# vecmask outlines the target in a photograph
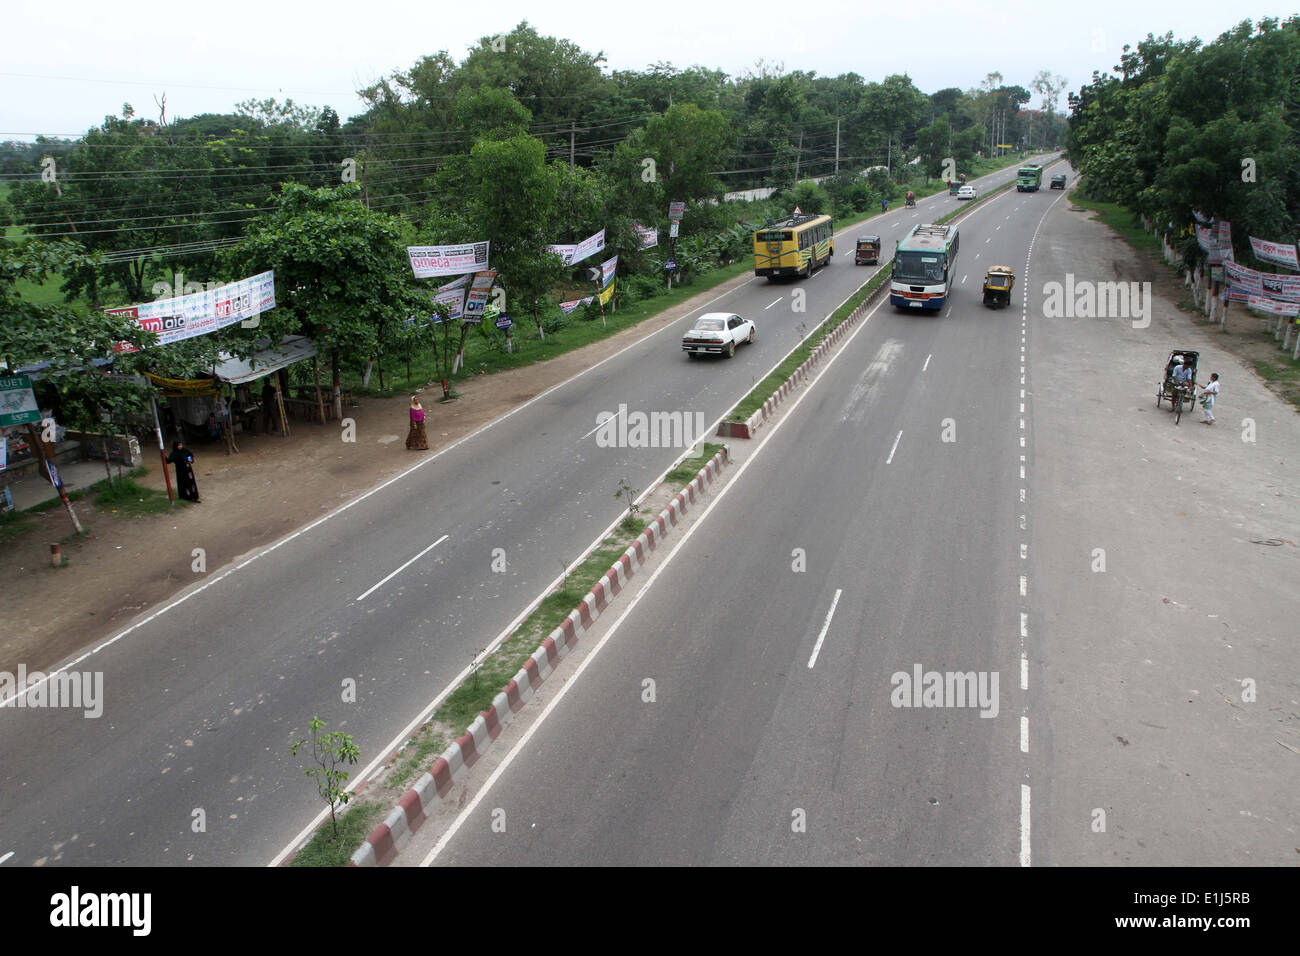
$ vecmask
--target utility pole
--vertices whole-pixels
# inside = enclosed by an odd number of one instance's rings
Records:
[[[836,134],[835,157],[835,173],[838,174],[840,167],[840,128],[841,122],[839,117],[836,118]]]
[[[572,172],[575,164],[575,125],[574,121],[571,121],[570,140],[570,166]]]
[[[794,181],[791,187],[797,186],[799,179],[799,168],[804,134],[801,129],[799,145],[796,154],[796,159],[794,175]]]

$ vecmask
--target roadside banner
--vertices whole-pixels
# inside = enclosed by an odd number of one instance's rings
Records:
[[[658,231],[657,227],[647,227],[634,224],[632,228],[640,238],[641,242],[640,248],[644,249],[656,247],[658,244]]]
[[[17,376],[0,376],[0,427],[40,422],[42,418],[29,377],[25,375]]]
[[[595,300],[593,295],[586,298],[559,303],[560,310],[565,314],[569,314],[579,307],[590,303]]]
[[[415,278],[427,278],[476,272],[487,268],[489,263],[489,241],[453,245],[431,246],[411,246],[407,249],[409,259]]]
[[[601,264],[602,280],[602,287],[609,284],[614,277],[616,270],[619,256],[615,256]]]
[[[1266,262],[1296,271],[1300,271],[1300,263],[1297,256],[1297,248],[1295,244],[1276,243],[1258,239],[1251,235],[1250,242],[1255,255],[1260,261]]]
[[[1279,274],[1262,273],[1231,261],[1224,264],[1228,281],[1233,290],[1289,302],[1300,302],[1300,276],[1291,276]]]
[[[212,289],[127,307],[106,309],[107,314],[130,319],[142,328],[157,333],[157,344],[164,345],[210,333],[242,321],[254,318],[276,306],[273,270]],[[139,350],[125,341],[113,345],[114,352],[127,353]]]
[[[565,266],[573,265],[603,250],[605,245],[605,231],[602,227],[598,232],[576,244],[559,244],[548,246],[548,250],[560,256]]]
[[[612,280],[605,289],[601,292],[599,296],[601,304],[604,305],[608,304],[613,295],[615,286]]]
[[[1288,303],[1262,297],[1250,295],[1247,300],[1248,306],[1253,309],[1277,315],[1292,317],[1300,316],[1300,303]]]
[[[463,321],[481,322],[491,288],[495,280],[497,273],[492,270],[475,272],[465,303]]]

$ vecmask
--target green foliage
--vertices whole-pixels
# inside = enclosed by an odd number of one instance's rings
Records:
[[[1192,210],[1233,222],[1239,260],[1250,256],[1244,239],[1249,233],[1279,241],[1294,241],[1300,224],[1300,107],[1300,17],[1242,22],[1207,45],[1149,34],[1134,47],[1126,46],[1113,75],[1096,74],[1073,101],[1066,146],[1085,177],[1085,190],[1096,200],[1119,203],[1158,222],[1172,222],[1179,229],[1192,221]],[[1204,255],[1189,239],[1181,241],[1192,262]]]
[[[351,772],[339,768],[345,765],[354,765],[360,760],[361,752],[354,743],[350,734],[340,731],[321,733],[326,723],[315,715],[309,723],[312,766],[304,768],[304,773],[314,780],[319,794],[330,808],[334,836],[338,838],[337,808],[347,804],[354,795],[346,790],[346,782]],[[296,740],[290,747],[291,755],[295,756],[308,740]]]

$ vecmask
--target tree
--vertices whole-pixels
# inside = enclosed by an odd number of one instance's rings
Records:
[[[694,201],[716,198],[722,191],[715,172],[720,164],[726,166],[731,139],[726,119],[720,112],[700,109],[692,103],[672,105],[662,117],[651,117],[647,124],[643,140],[649,158],[654,160],[656,177],[662,187],[662,198],[671,201]]]
[[[346,788],[346,782],[350,775],[349,771],[339,769],[344,765],[354,765],[361,759],[361,753],[350,735],[342,731],[322,733],[325,723],[317,716],[313,716],[309,728],[312,760],[315,766],[304,768],[304,773],[315,781],[318,793],[329,806],[334,837],[338,836],[336,808],[347,804],[353,795]],[[290,748],[291,755],[296,756],[298,752],[308,741],[304,739],[293,742]]]
[[[270,212],[251,221],[245,238],[222,258],[229,267],[251,275],[272,268],[276,274],[277,308],[261,316],[255,334],[244,338],[242,351],[248,354],[265,335],[275,343],[288,334],[305,334],[330,353],[337,413],[341,362],[355,363],[378,352],[385,343],[384,329],[392,330],[427,306],[411,276],[402,223],[394,217],[368,209],[357,201],[359,187],[355,184],[313,190],[293,183],[287,186]]]

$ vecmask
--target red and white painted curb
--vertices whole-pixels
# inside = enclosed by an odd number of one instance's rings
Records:
[[[517,713],[575,645],[580,634],[591,627],[640,566],[731,459],[725,446],[647,527],[560,625],[551,632],[520,670],[462,735],[437,758],[427,772],[403,795],[394,809],[375,827],[351,858],[350,866],[385,866],[392,862],[413,834],[421,827],[433,805],[448,794],[454,782],[484,754]]]
[[[747,439],[752,438],[759,427],[774,415],[777,408],[791,393],[809,377],[814,369],[829,352],[848,332],[865,313],[881,289],[885,289],[888,283],[883,282],[842,322],[814,349],[809,356],[744,423],[723,421],[716,432],[717,436]]]

